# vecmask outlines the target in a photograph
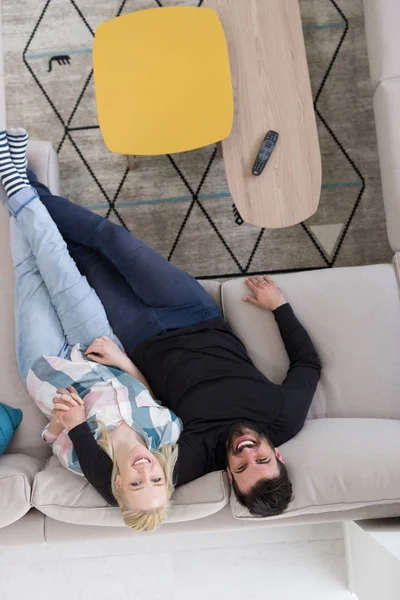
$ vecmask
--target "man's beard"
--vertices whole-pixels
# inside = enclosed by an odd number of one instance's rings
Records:
[[[229,433],[226,449],[227,460],[230,453],[235,456],[240,455],[241,451],[237,451],[235,447],[236,442],[240,437],[248,435],[254,438],[254,443],[252,447],[255,448],[259,446],[263,440],[266,440],[272,449],[273,446],[268,438],[256,424],[243,422],[233,426]]]

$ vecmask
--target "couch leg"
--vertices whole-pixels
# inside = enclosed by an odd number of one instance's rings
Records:
[[[130,171],[134,170],[135,167],[136,157],[135,155],[126,155],[127,158],[128,168]]]

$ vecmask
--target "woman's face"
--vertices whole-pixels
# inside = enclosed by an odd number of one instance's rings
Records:
[[[140,511],[154,508],[158,508],[167,504],[167,490],[164,472],[158,460],[144,445],[140,444],[131,450],[123,459],[118,461],[119,474],[116,479],[115,484],[123,493],[126,504],[132,509]]]

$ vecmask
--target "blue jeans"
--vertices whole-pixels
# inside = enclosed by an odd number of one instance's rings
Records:
[[[43,355],[67,357],[72,346],[78,343],[88,346],[96,337],[104,335],[114,337],[103,307],[95,292],[81,274],[68,252],[66,244],[46,209],[39,199],[35,190],[29,187],[12,196],[8,203],[10,217],[11,241],[11,250],[15,271],[15,303],[17,360],[22,379],[26,381],[27,373],[37,359]]]
[[[106,311],[109,321],[128,354],[142,341],[170,330],[198,324],[207,320],[222,316],[218,307],[212,298],[193,277],[173,265],[146,244],[123,228],[96,214],[63,198],[54,196],[36,177],[32,171],[28,169],[28,177],[67,243],[70,252],[82,274],[86,276],[89,283],[96,291]]]

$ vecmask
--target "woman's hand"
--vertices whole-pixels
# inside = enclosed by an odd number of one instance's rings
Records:
[[[68,386],[68,390],[62,389],[58,389],[57,392],[58,396],[53,399],[54,407],[52,412],[56,417],[56,421],[65,429],[69,431],[78,425],[86,421],[86,417],[83,400],[79,396],[79,395],[73,386]]]
[[[105,365],[114,366],[122,370],[126,370],[127,365],[129,365],[130,361],[126,354],[109,338],[105,336],[95,339],[85,352],[85,355],[90,359],[94,361]]]
[[[272,311],[276,309],[287,302],[283,294],[283,293],[274,281],[266,275],[257,277],[251,276],[246,281],[246,285],[255,296],[244,296],[243,301],[251,303],[263,309]]]

